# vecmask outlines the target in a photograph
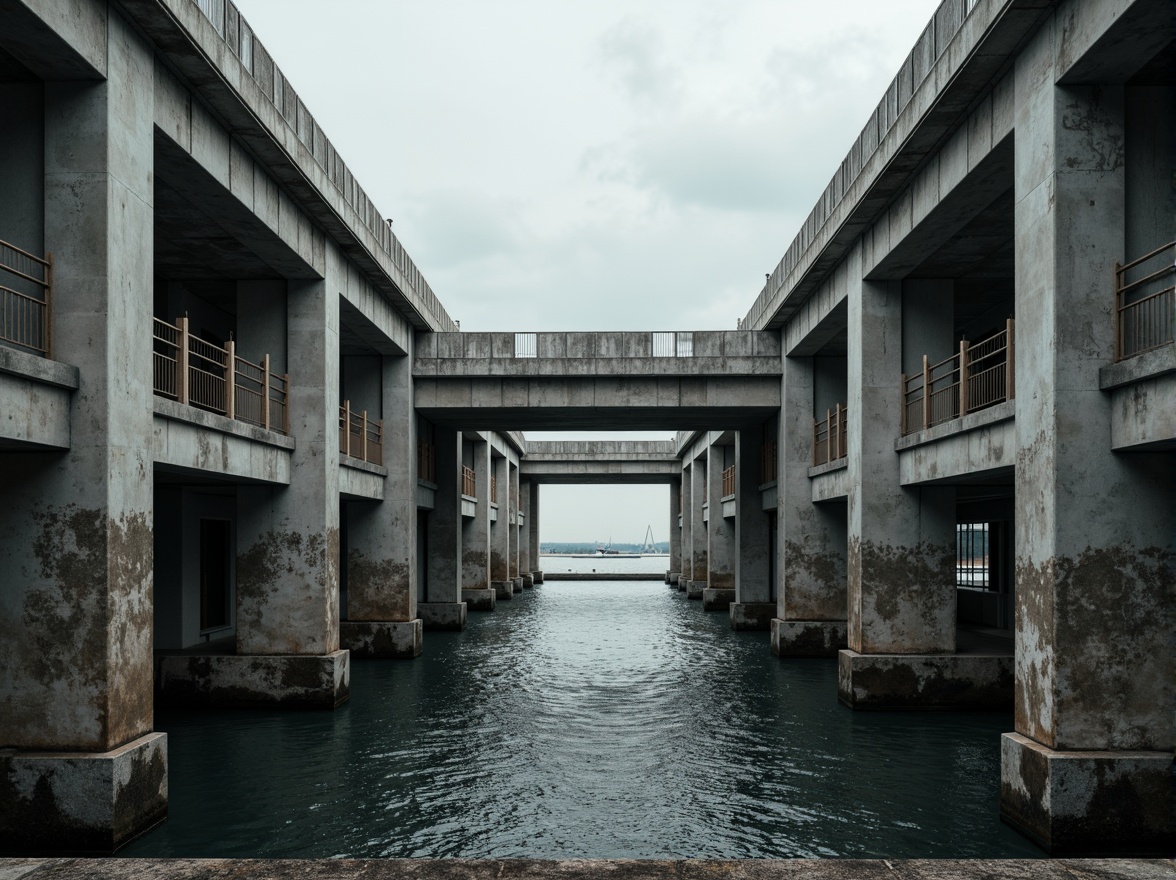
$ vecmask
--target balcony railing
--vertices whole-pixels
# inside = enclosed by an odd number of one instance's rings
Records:
[[[727,497],[732,496],[736,494],[736,467],[733,465],[724,470],[721,476],[722,482],[721,497]]]
[[[238,357],[232,339],[223,348],[191,335],[187,317],[180,317],[174,325],[157,318],[153,319],[153,386],[155,394],[283,434],[289,434],[289,382],[287,374],[271,373],[268,353],[258,364]]]
[[[777,461],[778,449],[776,440],[769,440],[763,444],[761,448],[760,465],[760,480],[761,484],[777,481]]]
[[[351,408],[350,400],[346,400],[340,408],[339,424],[340,440],[340,451],[344,454],[372,464],[382,465],[382,444],[383,434],[382,421],[369,419],[366,409],[355,413]]]
[[[934,365],[924,355],[922,372],[913,376],[903,374],[901,384],[902,394],[901,433],[905,435],[931,427],[1014,398],[1015,359],[1014,322],[1010,317],[1004,330],[976,344],[961,341],[959,353]]]
[[[491,503],[497,504],[498,499],[497,486],[497,477],[491,476],[491,480],[490,499]]]
[[[654,357],[692,357],[694,348],[693,343],[693,331],[654,331],[652,335],[652,352]]]
[[[52,310],[53,264],[51,255],[42,258],[5,242],[0,241],[0,290],[0,341],[30,350],[44,357],[51,358],[53,346],[52,332],[53,316]]]
[[[462,494],[471,497],[476,497],[476,475],[473,469],[463,465],[462,468]]]
[[[813,431],[813,465],[817,466],[842,459],[847,456],[847,408],[839,403],[832,409],[827,409],[824,420],[814,420]]]
[[[417,446],[417,475],[419,480],[424,480],[436,484],[436,449],[435,445],[425,440],[418,439]]]
[[[1115,346],[1114,357],[1117,362],[1174,342],[1176,335],[1176,240],[1124,265],[1115,264]]]

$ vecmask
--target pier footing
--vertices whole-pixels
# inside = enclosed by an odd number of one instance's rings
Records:
[[[928,709],[1009,711],[1013,708],[1014,690],[1014,656],[964,655],[861,654],[847,649],[838,653],[838,695],[842,703],[854,709]]]
[[[462,600],[469,611],[491,611],[495,609],[497,593],[495,589],[462,589],[461,594]]]
[[[735,602],[736,592],[733,588],[705,588],[702,595],[703,609],[709,611],[729,612],[730,606]]]
[[[157,698],[161,703],[194,706],[333,709],[349,699],[350,669],[350,652],[344,649],[323,655],[282,655],[188,654],[163,655],[156,659],[156,682]]]
[[[707,587],[707,581],[703,580],[688,580],[686,587],[686,595],[689,600],[702,600],[704,591]]]
[[[531,574],[533,581],[534,585],[542,585],[544,582],[544,571],[532,571]]]
[[[421,655],[423,648],[423,624],[420,618],[409,621],[353,621],[345,620],[340,622],[340,645],[358,657],[371,658],[414,658]]]
[[[780,657],[807,658],[830,658],[837,657],[840,650],[847,647],[847,621],[800,621],[775,618],[770,621],[771,649],[773,654]]]
[[[771,622],[777,611],[777,602],[751,603],[731,602],[729,611],[731,628],[740,631],[771,631]]]
[[[445,603],[431,603],[417,603],[417,610],[424,630],[442,630],[457,631],[464,630],[467,622],[467,607],[465,602]]]
[[[514,593],[514,582],[510,579],[505,580],[492,581],[492,588],[497,599],[501,601],[504,600],[508,601],[513,599]]]
[[[533,589],[534,585],[534,577],[530,574],[526,574],[522,576],[522,585],[523,589]]]

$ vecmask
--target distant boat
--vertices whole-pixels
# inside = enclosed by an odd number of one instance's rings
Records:
[[[628,559],[641,558],[641,553],[622,553],[621,551],[612,549],[610,536],[609,542],[605,545],[599,545],[593,554],[575,554],[571,558],[595,558]]]

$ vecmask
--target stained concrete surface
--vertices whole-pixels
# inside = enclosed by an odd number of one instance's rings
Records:
[[[0,860],[0,880],[56,880],[60,878],[198,880],[253,878],[324,880],[373,880],[387,878],[419,880],[534,880],[595,880],[606,877],[615,880],[784,880],[840,880],[882,878],[889,880],[974,880],[1000,878],[1015,880],[1157,880],[1176,876],[1176,862],[1169,860],[880,860],[757,860],[735,861],[688,860],[678,861],[646,860],[466,860],[190,860],[78,859],[22,860]]]

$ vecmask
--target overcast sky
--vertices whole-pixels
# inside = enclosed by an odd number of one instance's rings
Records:
[[[239,8],[407,249],[453,317],[467,330],[575,330],[732,329],[751,305],[937,6],[937,0],[708,0],[336,0],[236,0]],[[668,537],[668,490],[664,487],[544,487],[542,540],[639,539],[650,520],[659,541]]]

